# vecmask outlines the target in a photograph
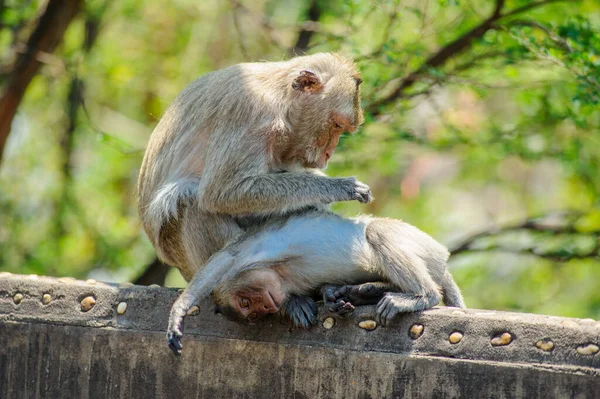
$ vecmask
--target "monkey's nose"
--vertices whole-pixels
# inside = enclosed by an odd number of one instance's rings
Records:
[[[278,310],[279,309],[275,306],[274,306],[267,304],[263,303],[263,308],[266,314],[267,313],[276,313]]]

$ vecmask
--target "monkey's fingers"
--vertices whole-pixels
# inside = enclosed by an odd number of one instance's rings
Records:
[[[311,298],[303,296],[291,296],[285,304],[285,311],[289,316],[292,322],[295,326],[307,329],[318,322],[317,314],[318,312],[318,306]]]
[[[350,285],[345,285],[347,286],[342,286],[338,288],[331,292],[327,299],[331,302],[337,302],[341,299],[345,299],[349,295],[351,291],[354,286]]]
[[[181,340],[182,334],[177,332],[171,331],[170,330],[167,334],[168,345],[171,350],[176,356],[180,356],[182,351],[183,346],[181,342]]]
[[[356,309],[352,303],[340,300],[336,302],[329,302],[325,304],[326,309],[331,313],[335,314],[339,316],[343,316],[351,313]]]
[[[370,187],[365,184],[359,181],[355,181],[355,199],[359,201],[361,203],[369,203],[373,201],[373,196],[372,198]]]
[[[376,321],[383,326],[386,326],[390,324],[398,314],[402,313],[403,308],[401,305],[401,300],[390,295],[385,295],[379,302],[376,309]]]

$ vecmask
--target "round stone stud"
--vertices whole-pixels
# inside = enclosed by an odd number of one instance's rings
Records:
[[[536,347],[541,350],[547,352],[551,352],[554,348],[554,343],[549,339],[542,339],[536,343]]]
[[[119,285],[119,288],[128,288],[133,286],[134,285],[130,282],[124,282]]]
[[[420,324],[413,324],[409,330],[409,335],[411,339],[415,340],[422,336],[424,330],[424,326]]]
[[[577,348],[577,352],[582,355],[594,355],[599,352],[600,348],[596,345],[591,343],[586,345],[582,345]]]
[[[331,317],[327,317],[323,322],[323,327],[326,329],[331,329],[335,324],[335,319]]]
[[[98,282],[94,279],[89,279],[85,281],[87,282],[86,283],[90,285],[94,285]]]
[[[19,304],[20,304],[24,297],[21,293],[16,293],[13,297],[13,302],[18,305]]]
[[[42,298],[42,302],[44,305],[48,305],[51,302],[52,298],[50,294],[46,293],[47,294],[44,294]]]
[[[147,287],[154,289],[157,288],[161,288],[161,286],[157,284],[152,284]]]
[[[505,332],[501,334],[501,335],[493,337],[491,340],[491,345],[494,346],[505,346],[511,343],[512,341],[512,336],[509,332]]]
[[[200,312],[200,310],[198,306],[192,306],[187,312],[187,316],[197,316]]]
[[[449,342],[452,344],[457,344],[461,341],[463,337],[463,333],[461,332],[456,331],[452,333],[451,333],[449,337]]]
[[[81,301],[81,311],[86,312],[90,310],[94,307],[96,303],[96,299],[92,296],[84,297]]]
[[[56,280],[60,283],[70,283],[76,281],[74,278],[70,277],[63,277]]]
[[[126,311],[128,306],[126,302],[120,302],[117,307],[117,312],[119,315],[123,315]]]
[[[377,326],[377,323],[373,320],[365,320],[360,322],[359,322],[358,326],[363,329],[370,331],[374,330]]]

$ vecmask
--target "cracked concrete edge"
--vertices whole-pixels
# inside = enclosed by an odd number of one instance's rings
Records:
[[[212,300],[208,299],[199,304],[198,314],[187,318],[184,341],[208,337],[332,348],[345,350],[407,354],[421,356],[436,356],[459,359],[529,364],[543,366],[572,366],[589,374],[600,375],[600,322],[594,320],[483,310],[439,307],[423,312],[401,316],[392,326],[384,327],[373,325],[374,306],[359,307],[354,314],[344,319],[334,318],[320,310],[320,324],[309,330],[292,329],[284,320],[270,319],[253,326],[241,326],[213,313]],[[27,276],[2,272],[0,276],[0,323],[14,321],[82,326],[95,328],[104,327],[161,333],[165,331],[170,307],[178,295],[177,289],[104,283],[91,280],[81,281],[70,278],[52,278],[33,275]]]

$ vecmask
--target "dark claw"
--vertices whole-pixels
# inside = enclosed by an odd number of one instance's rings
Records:
[[[176,356],[180,356],[182,351],[183,346],[181,342],[181,339],[182,335],[171,331],[170,330],[167,334],[168,345],[171,350]]]

